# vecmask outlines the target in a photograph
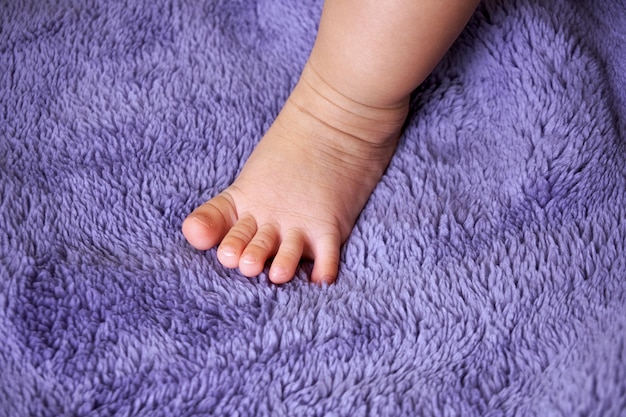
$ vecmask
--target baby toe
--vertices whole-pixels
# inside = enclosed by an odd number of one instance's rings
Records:
[[[276,253],[279,241],[279,237],[278,233],[274,227],[270,225],[263,225],[258,230],[244,250],[239,260],[239,269],[242,274],[249,277],[257,276],[263,271],[266,261]]]
[[[236,217],[234,206],[231,200],[225,195],[221,194],[196,208],[184,221],[182,225],[182,230],[183,234],[189,243],[197,249],[202,250],[210,249],[219,243],[231,227]]]
[[[290,231],[285,236],[272,263],[269,273],[269,277],[271,281],[277,284],[281,284],[287,282],[293,278],[302,257],[304,248],[305,240],[301,233],[297,231]]]
[[[217,253],[218,259],[225,267],[232,268],[238,267],[240,260],[240,258],[246,247],[247,247],[257,231],[257,225],[255,219],[246,215],[239,220],[228,232],[220,244]]]
[[[338,273],[340,257],[341,240],[339,236],[331,235],[327,235],[319,240],[318,244],[315,249],[315,254],[313,270],[311,276],[311,281],[320,284],[324,283],[329,284],[335,282]]]

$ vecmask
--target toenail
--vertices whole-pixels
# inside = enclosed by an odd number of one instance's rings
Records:
[[[332,276],[326,275],[322,277],[320,281],[320,284],[332,284],[335,280]]]
[[[287,274],[286,272],[283,268],[279,267],[273,267],[271,271],[270,272],[270,280],[274,282],[275,281],[282,281],[286,278]]]
[[[242,262],[246,264],[255,264],[257,261],[255,257],[251,255],[246,255],[242,257]]]
[[[219,249],[222,254],[227,257],[233,257],[236,255],[235,251],[231,248],[221,248]]]
[[[213,228],[213,224],[211,221],[207,221],[204,219],[196,215],[191,215],[190,217],[192,221],[201,225],[205,227],[206,228],[211,229]]]

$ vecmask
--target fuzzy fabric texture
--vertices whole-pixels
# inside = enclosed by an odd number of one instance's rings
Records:
[[[337,284],[321,287],[308,283],[306,262],[292,283],[275,287],[264,275],[250,280],[218,264],[214,251],[200,252],[188,246],[179,229],[186,214],[230,184],[295,84],[315,38],[321,0],[60,0],[53,2],[0,1],[0,416],[245,416],[249,415],[330,416],[626,416],[626,2],[618,0],[579,1],[571,0],[486,0],[439,66],[414,95],[411,113],[397,152],[344,247]]]

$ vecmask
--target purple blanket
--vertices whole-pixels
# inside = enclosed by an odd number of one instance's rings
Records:
[[[189,246],[179,230],[183,219],[196,206],[229,185],[292,89],[314,40],[322,0],[62,0],[54,2],[0,0],[0,416],[242,416],[246,415],[331,416],[626,416],[626,1],[486,0],[437,69],[414,94],[411,112],[399,148],[343,249],[338,283],[320,288],[307,281],[310,264],[305,263],[291,284],[272,286],[265,275],[249,280],[217,263],[215,251],[199,252]]]

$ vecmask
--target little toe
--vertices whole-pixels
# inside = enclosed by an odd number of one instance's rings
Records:
[[[238,220],[236,224],[230,229],[220,244],[217,253],[218,259],[226,268],[234,268],[238,267],[241,255],[252,239],[257,231],[257,225],[255,219],[249,216],[244,216]]]
[[[270,280],[277,284],[281,284],[287,282],[293,278],[302,257],[304,248],[304,239],[301,233],[297,231],[292,231],[287,233],[282,241],[270,268],[269,275]]]
[[[254,236],[244,250],[239,260],[239,269],[242,274],[249,277],[257,276],[263,271],[266,261],[276,253],[279,241],[279,235],[275,227],[267,224],[260,227]]]
[[[313,270],[311,276],[311,281],[318,284],[330,284],[336,281],[339,267],[341,240],[339,236],[329,235],[321,239],[316,247]]]
[[[223,193],[196,208],[184,221],[182,225],[182,231],[188,242],[198,250],[206,250],[211,248],[218,244],[233,224],[236,214],[232,200],[225,194]]]

